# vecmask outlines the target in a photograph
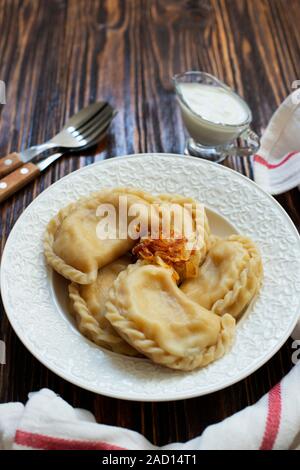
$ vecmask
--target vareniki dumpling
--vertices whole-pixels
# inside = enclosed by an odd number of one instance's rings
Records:
[[[123,237],[118,236],[119,222],[119,208],[120,196],[126,197],[126,207],[128,211],[133,204],[138,204],[149,209],[149,203],[155,199],[150,195],[141,191],[124,188],[103,190],[64,208],[49,222],[45,236],[44,245],[46,259],[53,269],[66,278],[80,284],[88,284],[96,280],[98,269],[117,259],[131,249],[137,241],[127,234],[127,225],[134,217],[128,217]],[[97,214],[97,208],[109,205],[116,209],[116,235],[109,238],[100,237],[97,228],[101,218]],[[146,217],[148,222],[148,214],[146,210]]]
[[[78,285],[79,290],[81,297],[85,300],[90,312],[98,322],[101,327],[106,325],[108,323],[104,316],[105,310],[105,304],[108,299],[108,295],[109,291],[120,272],[127,268],[127,266],[133,261],[129,255],[125,255],[109,264],[99,270],[96,281],[87,285]]]
[[[75,315],[78,328],[82,334],[98,345],[119,353],[130,355],[138,355],[137,351],[124,341],[113,328],[104,315],[105,311],[105,304],[108,298],[108,293],[113,283],[121,271],[125,269],[131,261],[130,256],[124,256],[104,267],[99,270],[97,278],[94,283],[87,285],[80,285],[72,282],[69,287],[69,294],[72,304],[72,310]]]
[[[181,284],[181,290],[192,300],[202,306],[220,315],[228,313],[236,317],[244,310],[259,289],[263,273],[261,257],[257,248],[251,240],[245,237],[238,235],[233,235],[226,239],[216,239],[212,245],[203,264],[202,265],[196,278],[187,280]]]
[[[106,312],[105,316],[122,337],[136,349],[157,363],[174,369],[191,370],[205,365],[222,356],[230,347],[233,341],[235,329],[235,319],[230,315],[225,315],[221,317],[207,310],[191,300],[180,290],[173,278],[171,269],[138,261],[135,265],[131,265],[119,274],[110,291],[109,300],[106,304]]]

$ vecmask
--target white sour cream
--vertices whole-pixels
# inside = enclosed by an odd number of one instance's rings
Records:
[[[207,146],[211,146],[222,145],[230,143],[248,126],[247,120],[251,118],[251,112],[247,104],[237,95],[231,89],[194,82],[196,83],[180,83],[178,86],[177,95],[181,110],[184,123],[191,137],[199,144]]]
[[[236,95],[229,90],[220,87],[197,83],[181,83],[180,88],[183,98],[194,113],[211,122],[233,125],[239,125],[245,122],[249,116],[242,100]]]

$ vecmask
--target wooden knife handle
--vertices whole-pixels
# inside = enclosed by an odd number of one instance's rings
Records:
[[[0,180],[0,203],[16,192],[40,174],[40,170],[35,164],[31,163],[27,163],[20,168],[16,170]]]
[[[18,168],[23,165],[23,163],[20,157],[20,154],[19,154],[15,152],[13,153],[7,155],[7,156],[0,158],[0,178],[12,172]]]

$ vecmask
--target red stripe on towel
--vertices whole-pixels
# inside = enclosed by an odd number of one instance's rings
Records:
[[[281,390],[281,386],[279,382],[269,393],[268,396],[268,412],[265,430],[262,442],[259,450],[272,450],[277,436],[279,431],[282,409]]]
[[[49,450],[125,450],[124,448],[110,444],[105,442],[97,441],[88,441],[71,439],[57,438],[44,435],[17,430],[15,438],[15,443],[24,446],[36,449]]]
[[[276,164],[271,164],[261,156],[259,155],[254,155],[254,161],[257,163],[259,163],[265,166],[269,169],[273,169],[277,168],[281,166],[289,160],[290,158],[299,153],[298,151],[294,151],[286,155],[286,156],[283,160]]]

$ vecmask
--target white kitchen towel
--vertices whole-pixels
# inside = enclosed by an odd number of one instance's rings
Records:
[[[300,449],[300,352],[299,361],[284,379],[254,405],[250,406],[217,424],[209,426],[201,435],[192,440],[185,443],[173,443],[159,448],[153,445],[140,434],[131,430],[96,423],[92,414],[85,410],[75,409],[52,391],[45,389],[30,394],[29,399],[25,406],[19,403],[0,404],[0,449],[7,449],[84,450],[119,450],[126,449],[135,450],[142,449],[149,450],[244,449]]]
[[[268,192],[274,195],[280,194],[300,185],[300,88],[288,96],[275,112],[261,138],[261,145],[257,155],[253,157],[254,178],[257,184],[261,186]]]
[[[254,176],[255,182],[265,189],[268,192],[274,195],[280,194],[300,185],[300,88],[298,88],[286,98],[273,115],[261,139],[261,145],[258,154],[254,155],[253,160]],[[300,317],[292,336],[296,339],[300,339]]]

